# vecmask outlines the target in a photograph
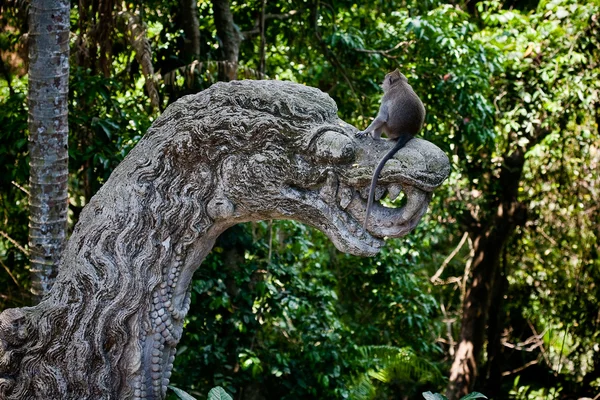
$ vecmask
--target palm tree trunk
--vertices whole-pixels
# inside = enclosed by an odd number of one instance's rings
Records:
[[[50,290],[57,272],[57,266],[66,242],[68,197],[68,90],[69,66],[70,1],[66,0],[33,0],[30,5],[29,34],[29,94],[28,99],[29,115],[30,193],[29,199],[30,207],[29,240],[32,284],[31,291],[38,300]]]

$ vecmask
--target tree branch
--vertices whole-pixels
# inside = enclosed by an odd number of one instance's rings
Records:
[[[0,260],[0,263],[8,274],[12,279],[16,285],[17,287],[21,287],[21,286],[15,277],[7,266]]]
[[[15,181],[11,181],[12,184],[16,187],[22,191],[27,195],[29,195],[29,191],[22,186],[20,185]]]
[[[392,56],[388,53],[390,53],[402,47],[407,47],[410,45],[415,43],[415,41],[411,40],[410,41],[406,41],[400,42],[395,46],[394,47],[387,50],[382,50],[360,49],[355,49],[356,51],[364,53],[373,54],[379,54],[387,58],[392,59],[396,59],[399,57],[397,56]]]
[[[18,249],[26,256],[29,257],[29,251],[26,249],[21,245],[14,239],[11,238],[8,234],[3,231],[0,231],[0,236],[2,236],[8,240],[11,243]]]
[[[456,247],[444,261],[436,273],[430,278],[430,282],[434,283],[434,282],[438,281],[445,268],[448,264],[460,250],[466,241],[468,237],[468,232],[465,232],[462,237],[459,243]]]
[[[522,366],[517,368],[510,371],[506,371],[502,372],[502,376],[508,376],[519,372],[533,365],[538,364],[538,360],[537,359],[529,362]]]

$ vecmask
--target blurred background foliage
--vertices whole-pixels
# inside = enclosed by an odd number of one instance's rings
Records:
[[[72,2],[69,156],[71,229],[81,210],[163,109],[183,95],[201,91],[220,79],[288,79],[320,88],[337,101],[340,117],[362,129],[376,113],[382,93],[379,86],[385,73],[399,67],[427,106],[427,119],[421,135],[441,147],[450,157],[454,171],[445,185],[436,192],[428,214],[414,232],[402,240],[390,240],[379,256],[365,259],[339,253],[319,231],[288,220],[239,225],[225,233],[197,272],[192,287],[192,302],[171,383],[200,397],[219,384],[237,399],[410,399],[427,390],[465,393],[453,373],[478,379],[466,389],[480,391],[495,399],[562,399],[597,398],[600,388],[600,207],[599,1],[548,0],[466,1],[408,0],[402,1],[290,0],[286,1],[164,0],[136,1],[84,0]],[[30,304],[27,247],[27,19],[28,1],[5,0],[0,8],[0,309]],[[459,357],[463,345],[471,342],[476,365],[461,367]],[[227,22],[214,12],[216,5],[229,7],[232,16]],[[143,35],[132,35],[132,20],[142,27]],[[230,25],[238,47],[222,32]]]

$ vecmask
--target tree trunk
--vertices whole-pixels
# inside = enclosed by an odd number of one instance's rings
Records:
[[[229,0],[212,0],[215,25],[217,30],[217,34],[220,40],[224,58],[229,63],[225,63],[222,71],[219,71],[219,79],[227,81],[235,80],[237,76],[238,59],[239,55],[239,49],[243,36],[234,22],[233,16],[231,12]]]
[[[119,15],[126,25],[126,31],[128,40],[130,44],[135,51],[135,57],[141,67],[145,82],[145,86],[153,108],[156,109],[160,108],[160,101],[154,74],[154,70],[152,60],[152,50],[150,42],[147,37],[147,33],[145,25],[139,16],[123,10]]]
[[[457,399],[468,394],[473,388],[477,376],[480,357],[485,338],[486,327],[491,303],[492,293],[498,291],[496,298],[504,296],[502,289],[495,286],[503,283],[499,277],[499,267],[502,250],[513,233],[517,224],[521,223],[524,219],[523,207],[517,200],[517,192],[524,163],[524,153],[521,149],[517,149],[506,158],[502,168],[498,188],[495,194],[498,199],[495,214],[490,216],[489,221],[478,230],[470,233],[474,244],[474,255],[472,267],[472,278],[463,303],[460,337],[453,364],[451,368],[449,382],[446,395],[451,400]],[[496,329],[502,329],[501,325]]]
[[[29,41],[29,95],[28,99],[29,113],[30,193],[29,199],[30,209],[29,241],[32,281],[32,293],[38,300],[49,291],[56,277],[58,261],[62,254],[66,241],[68,197],[68,90],[69,66],[70,1],[66,0],[33,0],[30,6]]]
[[[112,47],[114,43],[112,37],[115,22],[114,11],[117,7],[115,0],[78,0],[77,9],[79,15],[78,22],[79,33],[74,48],[76,54],[75,58],[78,66],[90,69],[93,75],[100,71],[105,77],[110,77],[111,73],[112,53]]]
[[[473,276],[471,285],[466,294],[463,306],[459,344],[455,354],[455,358],[451,369],[449,384],[446,395],[451,400],[460,398],[470,392],[477,376],[478,361],[484,341],[485,327],[489,305],[489,294],[493,287],[494,283],[493,279],[497,266],[499,251],[505,240],[505,233],[496,232],[495,225],[473,238],[474,247]]]
[[[504,305],[504,295],[508,288],[508,282],[506,278],[506,251],[502,256],[502,268],[496,268],[496,275],[493,279],[494,283],[489,310],[489,320],[487,330],[487,354],[485,383],[482,385],[485,393],[492,394],[499,393],[501,384],[503,359],[502,346],[501,342],[505,320]]]
[[[266,52],[265,21],[265,16],[266,0],[262,0],[260,20],[259,19],[260,29],[260,39],[261,37],[260,46],[260,53],[259,70],[260,74],[265,74]]]
[[[184,57],[187,64],[191,61],[199,60],[200,56],[200,35],[197,2],[196,0],[180,0],[181,8],[181,15],[183,22],[183,29],[185,34],[184,45]]]

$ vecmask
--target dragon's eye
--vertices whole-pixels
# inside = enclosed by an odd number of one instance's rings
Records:
[[[355,157],[355,149],[353,140],[344,134],[334,131],[326,131],[317,138],[314,143],[314,155],[320,160],[327,162],[336,162],[349,163],[353,161]]]

